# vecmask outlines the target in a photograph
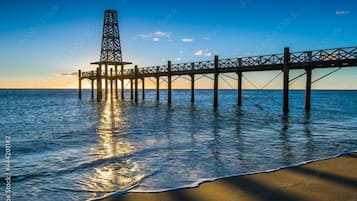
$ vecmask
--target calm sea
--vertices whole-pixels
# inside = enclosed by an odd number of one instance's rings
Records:
[[[312,91],[312,109],[310,113],[304,112],[304,91],[291,91],[291,112],[287,115],[282,115],[282,91],[243,91],[243,105],[240,109],[236,105],[236,92],[232,90],[220,91],[218,110],[214,111],[212,105],[213,92],[208,90],[196,90],[196,104],[190,104],[190,90],[174,90],[173,95],[173,104],[169,108],[166,103],[166,91],[161,91],[161,102],[155,102],[155,91],[147,90],[145,102],[141,101],[137,104],[127,101],[123,102],[110,99],[101,103],[89,100],[89,91],[85,91],[83,99],[78,101],[76,90],[0,90],[0,128],[1,138],[0,145],[1,155],[0,159],[1,199],[5,198],[5,188],[9,182],[4,180],[11,175],[12,200],[83,200],[100,197],[109,193],[118,192],[130,188],[132,192],[157,191],[196,185],[204,181],[229,176],[276,169],[308,161],[332,157],[345,152],[357,151],[357,91]],[[6,151],[11,151],[10,163],[11,167],[6,166],[9,158],[5,156]]]

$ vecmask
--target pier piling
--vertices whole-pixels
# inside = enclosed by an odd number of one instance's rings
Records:
[[[219,70],[218,72],[219,64],[219,59],[218,55],[215,55],[214,60],[214,101],[213,105],[214,107],[218,107],[218,84]]]
[[[134,69],[135,83],[135,90],[134,88],[135,92],[135,98],[134,100],[136,104],[138,101],[138,68],[136,64]]]
[[[191,79],[191,103],[194,103],[195,97],[195,75],[193,74],[190,75]]]
[[[193,73],[190,75],[191,79],[191,103],[194,103],[195,97],[195,74]],[[195,64],[193,63],[191,63],[191,68],[194,73]]]
[[[97,71],[96,77],[97,81],[97,101],[100,101],[101,99],[102,90],[101,83],[102,82],[101,79],[101,67],[99,67],[95,70]]]
[[[171,61],[168,61],[168,67],[167,65],[168,73],[168,104],[171,104],[172,102],[172,82],[171,67]]]
[[[145,78],[143,78],[141,79],[142,83],[142,100],[145,100]]]
[[[116,64],[115,67],[115,96],[118,100],[118,69]]]
[[[110,84],[110,97],[112,100],[113,96],[113,70],[114,69],[110,68],[110,80],[109,78]]]
[[[109,65],[105,64],[105,98],[109,97],[108,96],[108,66]]]
[[[121,99],[124,100],[125,99],[124,92],[125,88],[124,90],[124,66],[122,63],[121,68],[121,74],[120,78],[121,84]]]
[[[78,73],[79,80],[78,78],[79,83],[78,81],[79,86],[78,91],[78,96],[80,100],[82,97],[82,96],[81,87],[82,89],[81,84],[81,80],[82,82],[81,75],[81,70],[79,70]]]
[[[312,51],[308,51],[307,53],[306,51],[307,57],[307,61],[308,65],[305,69],[306,75],[306,82],[305,99],[305,109],[306,111],[310,111],[311,105],[311,90],[312,80],[311,82],[312,76],[312,67],[310,66],[310,62],[312,62]]]
[[[133,79],[130,79],[130,95],[132,101],[134,99],[133,90]]]
[[[237,72],[238,78],[238,87],[237,98],[238,106],[242,106],[242,72],[238,71],[240,72]]]
[[[310,107],[311,99],[311,83],[312,69],[310,68],[308,68],[305,70],[306,74],[306,82],[305,99],[305,110],[308,111],[309,111],[311,106]]]
[[[284,113],[288,113],[289,111],[289,77],[290,55],[290,51],[288,47],[284,48],[284,58],[283,75],[283,111]]]
[[[91,78],[92,76],[91,83],[91,99],[94,99],[94,80],[95,82],[94,75],[95,75],[93,70],[92,72],[91,70]]]
[[[156,77],[156,100],[159,101],[160,97],[160,78],[159,71],[160,71],[159,67],[156,67],[157,74]]]

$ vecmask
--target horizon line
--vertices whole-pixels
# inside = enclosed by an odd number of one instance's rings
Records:
[[[79,90],[76,88],[1,88],[0,86],[0,90]],[[326,89],[310,89],[313,91],[320,91],[324,90],[329,91],[341,91],[343,90],[348,91],[346,90],[353,91],[357,91],[357,87],[356,89],[336,89],[328,88]],[[262,91],[267,90],[265,91],[274,90],[284,90],[281,88],[277,88],[273,89],[241,89],[244,90],[258,91]],[[189,88],[172,88],[172,90],[192,90]],[[213,89],[209,88],[197,88],[193,90],[212,90],[213,92]],[[301,90],[305,91],[305,89],[303,88],[301,89],[288,89],[291,91],[297,91]],[[224,88],[220,89],[217,90],[238,90],[236,89],[231,89]],[[156,90],[156,88],[147,88],[144,90]],[[91,88],[82,88],[82,90],[91,90]],[[159,90],[167,90],[167,88],[163,88]],[[130,90],[130,88],[127,88],[123,90]],[[141,91],[142,89],[140,88],[137,90]],[[119,89],[118,89],[119,91],[121,90]]]

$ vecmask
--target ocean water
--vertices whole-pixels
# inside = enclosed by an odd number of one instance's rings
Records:
[[[290,99],[291,112],[287,115],[282,115],[282,92],[277,90],[261,91],[243,91],[243,107],[236,107],[236,90],[220,90],[219,105],[217,111],[212,108],[213,91],[207,90],[196,90],[196,104],[190,104],[190,90],[173,90],[173,103],[169,108],[166,103],[166,91],[162,89],[160,102],[155,102],[155,91],[146,90],[146,100],[135,104],[129,100],[122,102],[115,99],[109,99],[100,103],[90,100],[88,90],[84,91],[83,100],[77,100],[77,90],[0,90],[0,152],[0,176],[1,180],[0,195],[1,199],[5,198],[6,176],[11,176],[12,200],[83,200],[92,199],[128,189],[132,192],[159,191],[196,185],[204,181],[229,176],[276,169],[308,161],[321,159],[357,150],[357,91],[312,91],[312,109],[310,113],[304,112],[304,91],[291,91]],[[5,151],[11,151],[10,169],[6,168]],[[10,137],[10,142],[4,142]]]

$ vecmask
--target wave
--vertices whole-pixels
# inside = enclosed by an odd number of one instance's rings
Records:
[[[51,176],[55,174],[57,175],[69,173],[79,169],[86,169],[98,166],[112,163],[125,160],[126,159],[130,157],[129,155],[125,156],[117,156],[109,158],[101,159],[97,159],[89,162],[85,162],[75,166],[70,167],[63,169],[51,171],[40,171],[32,173],[23,174],[15,175],[11,175],[11,178],[13,182],[18,182],[33,178]],[[4,182],[5,177],[0,176],[0,180]]]
[[[223,179],[232,178],[230,177],[244,176],[251,175],[263,173],[269,173],[289,168],[296,167],[300,166],[319,161],[331,159],[346,155],[352,154],[357,152],[357,149],[352,151],[346,152],[344,152],[328,157],[317,159],[305,161],[302,162],[276,168],[262,171],[257,171],[240,174],[237,174],[220,177],[208,178],[201,178],[197,180],[197,181],[190,184],[177,187],[173,188],[166,188],[151,190],[139,190],[136,188],[140,187],[140,184],[135,185],[128,189],[120,191],[116,191],[105,195],[101,197],[97,198],[90,199],[90,201],[95,200],[100,200],[115,196],[121,196],[128,193],[154,193],[167,192],[172,191],[199,187],[200,185],[204,183],[211,182]]]
[[[101,200],[114,196],[120,196],[128,193],[129,191],[130,193],[130,190],[135,188],[140,184],[136,184],[126,189],[122,190],[120,190],[106,194],[100,197],[95,198],[91,198],[86,201],[97,201]]]

